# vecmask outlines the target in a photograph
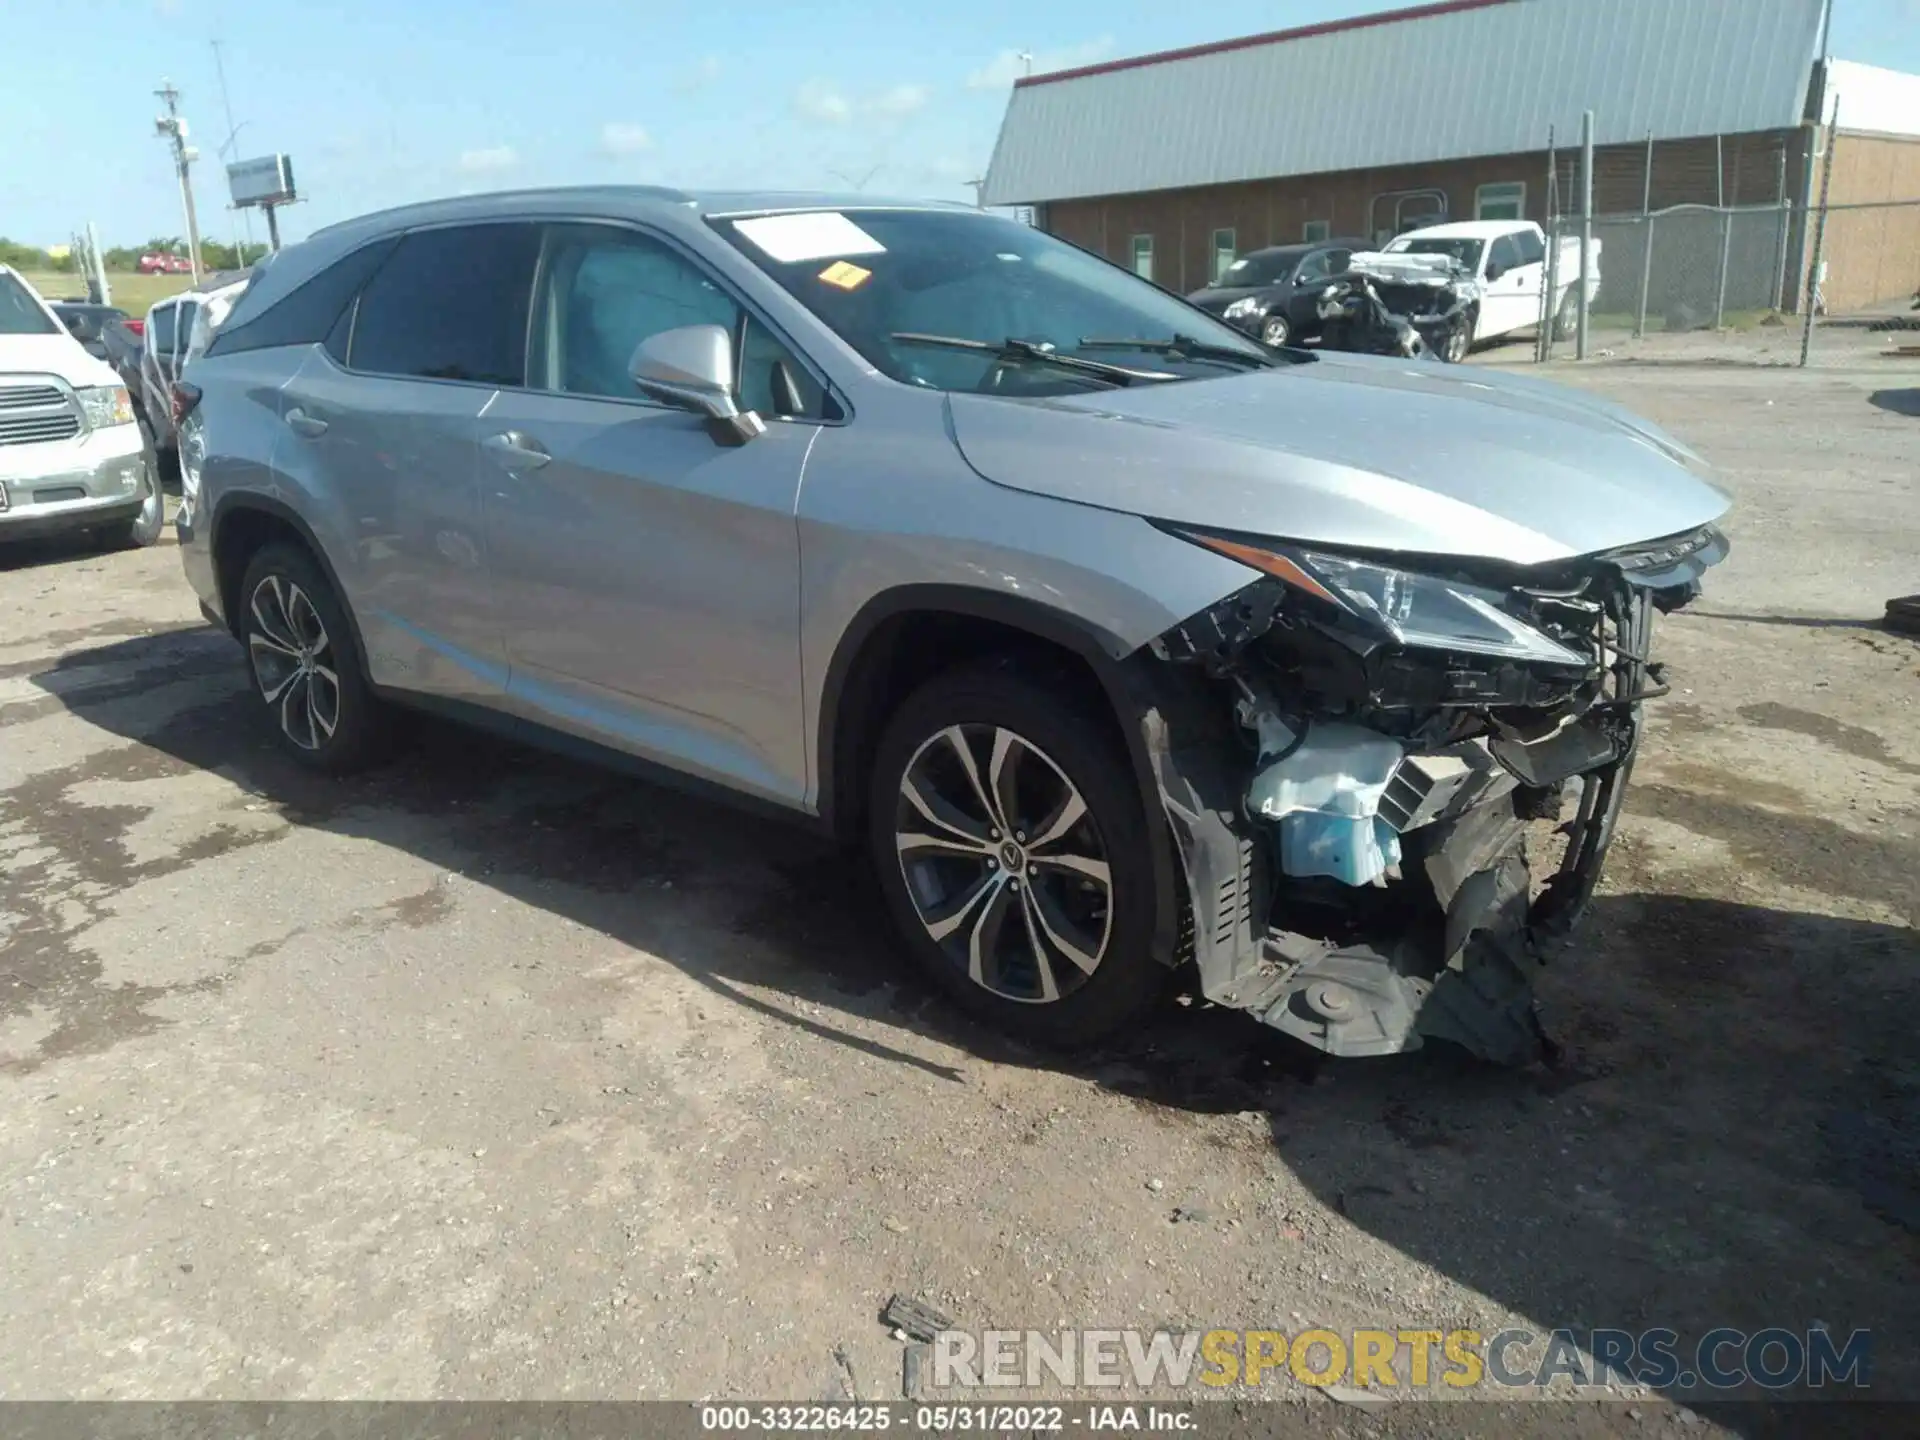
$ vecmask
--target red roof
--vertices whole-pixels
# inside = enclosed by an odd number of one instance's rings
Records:
[[[1018,78],[1015,87],[1025,87],[1219,53],[1479,9],[1517,2],[1513,0],[1440,0],[1434,3],[1204,44]]]

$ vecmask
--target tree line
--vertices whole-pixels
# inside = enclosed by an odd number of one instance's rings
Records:
[[[23,244],[0,236],[0,263],[18,270],[39,272],[74,273],[79,266],[76,254],[53,257],[42,247]],[[240,269],[257,262],[267,251],[267,245],[258,243],[237,246],[203,238],[200,246],[202,269],[213,272]],[[187,247],[183,237],[154,237],[139,247],[108,247],[103,252],[103,260],[108,272],[130,272],[136,270],[140,255],[159,252],[186,256]]]

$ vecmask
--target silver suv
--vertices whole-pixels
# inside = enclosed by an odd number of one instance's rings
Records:
[[[1528,979],[1544,944],[1582,909],[1599,875],[1658,670],[1647,658],[1654,609],[1724,554],[1723,499],[1688,448],[1631,414],[1540,382],[1432,364],[1264,347],[1168,293],[1032,227],[960,207],[613,187],[464,198],[377,215],[323,231],[260,273],[180,387],[184,564],[209,616],[242,642],[267,716],[295,758],[337,772],[377,756],[389,705],[430,706],[658,767],[802,817],[868,847],[907,948],[939,986],[1008,1030],[1080,1044],[1132,1020],[1187,965],[1205,996],[1339,1055],[1401,1051],[1439,1035],[1506,1062],[1538,1053]],[[1565,856],[1529,886],[1528,821],[1565,819]]]

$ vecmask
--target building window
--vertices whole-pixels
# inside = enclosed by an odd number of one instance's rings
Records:
[[[1153,280],[1153,235],[1134,235],[1131,240],[1131,266],[1135,274],[1148,281]]]
[[[1318,243],[1329,239],[1331,234],[1331,223],[1327,220],[1311,220],[1303,223],[1301,241],[1308,243]]]
[[[1517,221],[1524,218],[1526,185],[1522,182],[1504,182],[1482,185],[1477,188],[1475,200],[1475,218],[1479,220],[1506,220]]]
[[[1211,284],[1218,285],[1236,258],[1235,231],[1231,227],[1212,231],[1212,255]]]

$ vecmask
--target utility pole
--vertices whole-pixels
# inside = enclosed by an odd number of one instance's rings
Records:
[[[219,40],[214,40],[209,42],[213,51],[224,112],[228,127],[227,137],[218,152],[225,162],[230,164],[237,160],[237,135],[241,127],[234,122]],[[252,243],[250,215],[245,207],[230,207],[239,211],[239,224],[243,226],[247,245]],[[241,245],[240,233],[236,231],[233,236],[237,261],[244,267],[245,252]]]
[[[191,164],[198,156],[198,151],[186,143],[188,124],[178,113],[179,91],[168,81],[163,81],[162,87],[154,92],[167,107],[167,113],[156,119],[156,132],[170,140],[182,199],[186,223],[190,268],[195,285],[202,279],[197,218],[191,184]]]

